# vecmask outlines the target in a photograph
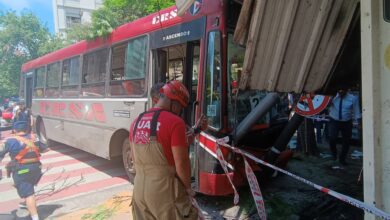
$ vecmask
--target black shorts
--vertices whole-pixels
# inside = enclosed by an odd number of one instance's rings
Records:
[[[42,176],[41,168],[41,164],[39,163],[35,163],[37,164],[21,165],[13,174],[13,178],[15,186],[17,190],[18,194],[21,198],[25,198],[34,195],[35,191],[34,190],[34,186],[38,184],[39,181]]]

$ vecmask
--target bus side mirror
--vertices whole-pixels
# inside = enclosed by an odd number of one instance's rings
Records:
[[[383,15],[384,19],[386,22],[390,22],[390,0],[383,0]]]

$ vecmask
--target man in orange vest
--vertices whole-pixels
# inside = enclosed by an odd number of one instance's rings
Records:
[[[25,199],[26,204],[32,220],[39,220],[36,203],[34,187],[39,181],[42,175],[40,157],[40,153],[48,151],[48,150],[44,145],[39,142],[35,142],[34,137],[31,135],[26,133],[28,129],[27,121],[17,121],[14,125],[15,134],[11,137],[6,139],[0,146],[0,162],[8,152],[12,160],[7,166],[7,173],[12,176],[17,192],[20,197]]]
[[[188,144],[186,138],[186,126],[180,115],[183,109],[188,106],[189,96],[188,91],[182,83],[178,81],[172,81],[164,85],[160,92],[161,94],[156,106],[141,114],[132,124],[130,130],[130,141],[132,149],[136,173],[134,181],[133,200],[132,206],[134,219],[147,220],[154,220],[197,219],[197,212],[191,203],[190,164]]]

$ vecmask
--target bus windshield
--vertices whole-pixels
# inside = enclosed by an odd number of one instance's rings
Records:
[[[228,37],[228,43],[227,76],[228,84],[227,93],[228,97],[227,98],[228,102],[227,106],[228,110],[228,127],[232,128],[239,123],[253,110],[266,95],[267,93],[263,91],[255,90],[250,90],[238,91],[238,88],[241,76],[243,65],[245,52],[245,48],[238,45],[233,42],[233,34],[229,32]],[[275,114],[274,108],[267,114],[256,123],[259,124],[269,124],[272,114]]]

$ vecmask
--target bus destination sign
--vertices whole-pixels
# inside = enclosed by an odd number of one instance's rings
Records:
[[[201,18],[187,23],[185,23],[168,28],[156,31],[150,34],[150,41],[151,49],[153,49],[170,46],[172,45],[184,43],[190,41],[199,40],[204,34],[205,24],[206,22],[204,17]]]

